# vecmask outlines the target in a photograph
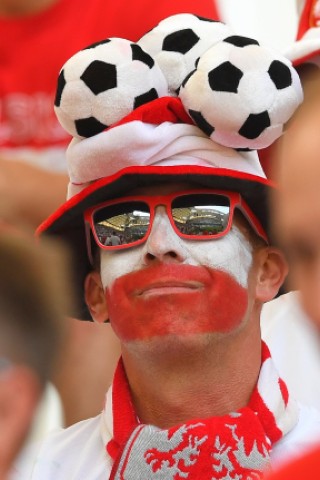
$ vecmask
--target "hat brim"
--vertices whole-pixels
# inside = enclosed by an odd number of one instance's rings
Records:
[[[84,300],[84,281],[86,276],[92,268],[87,255],[86,238],[83,215],[84,211],[90,207],[111,199],[117,198],[129,193],[133,188],[155,185],[181,182],[209,188],[228,190],[240,193],[260,221],[268,235],[269,229],[268,200],[269,190],[275,188],[275,184],[269,180],[262,177],[227,169],[216,168],[193,165],[187,166],[155,166],[129,167],[119,171],[114,175],[97,180],[78,194],[71,198],[37,228],[37,236],[44,235],[57,236],[70,245],[70,249],[74,257],[74,278],[76,298],[78,303],[71,315],[82,320],[92,320]]]

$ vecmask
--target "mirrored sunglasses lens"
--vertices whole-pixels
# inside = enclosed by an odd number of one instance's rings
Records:
[[[103,207],[93,213],[93,224],[98,239],[101,245],[114,247],[120,245],[129,245],[144,238],[149,227],[150,219],[150,210],[147,204],[143,202],[126,202]]]
[[[230,202],[228,197],[222,195],[210,194],[191,194],[189,195],[183,195],[175,199],[172,203],[172,216],[178,230],[185,235],[205,236],[210,235],[214,236],[223,232],[227,228],[230,212]]]

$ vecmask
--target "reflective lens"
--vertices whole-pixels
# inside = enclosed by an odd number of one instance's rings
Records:
[[[228,224],[230,209],[230,202],[228,198],[222,195],[208,194],[194,194],[189,195],[183,195],[174,199],[172,203],[172,215],[175,225],[181,234],[188,235],[204,236],[209,235],[216,235],[224,231]]]
[[[145,235],[149,227],[150,221],[150,210],[147,203],[130,201],[130,202],[115,204],[103,207],[93,213],[93,222],[95,231],[99,241],[103,245],[109,246],[124,245],[128,245],[142,239]]]

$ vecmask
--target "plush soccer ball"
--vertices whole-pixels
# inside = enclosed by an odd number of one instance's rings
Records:
[[[169,17],[160,22],[157,26],[141,38],[138,43],[147,52],[154,58],[159,65],[168,81],[169,91],[171,95],[177,95],[179,89],[183,81],[190,72],[194,70],[198,59],[208,48],[232,33],[231,29],[223,23],[198,17],[192,14],[178,14]]]
[[[77,53],[66,62],[59,75],[55,104],[55,112],[61,124],[72,136],[80,138],[89,137],[101,132],[107,127],[114,124],[141,105],[168,93],[168,88],[166,80],[159,67],[150,55],[143,51],[139,45],[124,39],[112,38],[95,44]]]
[[[239,36],[232,36],[220,42],[211,48],[200,58],[196,70],[185,80],[179,94],[186,110],[197,125],[209,136],[218,143],[235,148],[243,148],[256,149],[267,147],[277,138],[281,135],[284,123],[289,119],[303,98],[300,82],[296,71],[287,60],[270,49],[260,46],[258,41]]]

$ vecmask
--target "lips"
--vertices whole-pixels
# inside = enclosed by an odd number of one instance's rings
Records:
[[[204,287],[200,282],[179,282],[169,279],[163,279],[159,282],[155,283],[152,283],[146,287],[141,290],[136,292],[136,295],[141,296],[146,296],[167,294],[184,293],[192,293],[192,291],[196,291]]]
[[[190,288],[190,286],[180,286],[168,284],[162,286],[158,285],[147,289],[143,291],[140,295],[146,298],[149,297],[163,295],[185,294],[189,294],[193,292],[191,291],[196,291],[196,287]]]
[[[126,275],[126,291],[128,295],[136,297],[147,295],[169,293],[182,293],[186,292],[191,293],[204,287],[210,280],[210,276],[205,268],[187,265],[179,265],[172,264],[168,265],[161,265],[150,267],[144,270],[140,270]]]

